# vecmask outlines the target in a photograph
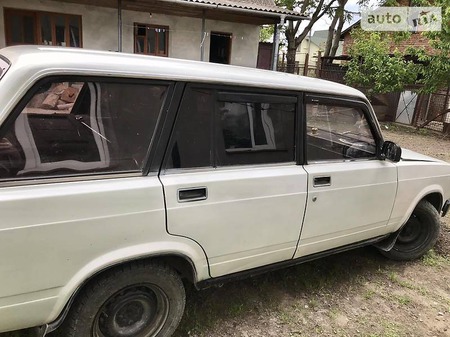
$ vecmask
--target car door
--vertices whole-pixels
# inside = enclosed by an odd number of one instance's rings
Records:
[[[167,227],[169,233],[191,238],[202,246],[208,258],[211,276],[215,277],[293,258],[298,241],[305,207],[307,187],[307,175],[302,166],[296,165],[297,150],[295,146],[297,115],[297,96],[288,94],[264,93],[233,88],[211,88],[191,85],[187,88],[180,107],[160,178],[164,188],[167,212]]]
[[[377,159],[377,148],[381,146],[382,138],[368,106],[362,102],[323,96],[307,96],[306,101],[306,153],[307,163],[304,167],[308,174],[308,202],[301,237],[296,255],[298,257],[361,241],[384,234],[392,210],[397,188],[397,169],[394,163]]]

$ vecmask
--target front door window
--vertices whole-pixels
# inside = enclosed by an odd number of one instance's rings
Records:
[[[369,124],[362,108],[357,105],[351,105],[338,101],[333,102],[329,101],[321,102],[315,99],[310,99],[306,105],[307,121],[307,156],[308,162],[327,161],[337,161],[361,159],[368,159],[376,157],[376,143]]]

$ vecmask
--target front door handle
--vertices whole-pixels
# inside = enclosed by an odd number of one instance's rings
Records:
[[[207,198],[207,188],[205,187],[197,187],[193,188],[183,189],[178,190],[178,202],[184,202],[195,201],[206,200]]]
[[[331,177],[329,176],[324,176],[320,177],[314,177],[313,182],[313,186],[316,187],[331,186]]]

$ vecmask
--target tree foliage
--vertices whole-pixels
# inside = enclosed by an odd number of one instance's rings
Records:
[[[435,32],[421,32],[429,41],[432,49],[419,48],[415,46],[401,52],[397,49],[391,50],[399,41],[407,39],[411,34],[400,32],[368,32],[357,29],[352,33],[353,43],[349,50],[349,54],[352,58],[348,65],[348,69],[345,79],[348,84],[366,88],[370,93],[383,93],[403,90],[407,86],[413,84],[420,84],[422,92],[435,92],[440,89],[450,86],[450,2],[446,0],[416,0],[415,6],[429,6],[442,7],[442,30]],[[405,55],[416,57],[416,62],[405,60]]]
[[[344,23],[351,21],[354,13],[348,11],[345,8],[349,0],[337,0],[338,6],[335,8],[331,8],[331,11],[329,15],[332,19],[331,23],[328,30],[328,35],[323,56],[336,56],[336,53],[339,46],[340,37]],[[367,2],[367,0],[359,0],[359,4],[361,5]]]
[[[400,91],[408,84],[414,84],[422,66],[411,61],[406,61],[403,54],[397,50],[391,55],[391,46],[401,38],[393,34],[382,32],[370,32],[359,29],[355,29],[352,33],[353,43],[349,50],[349,55],[352,57],[348,65],[348,69],[345,78],[347,84],[365,88],[368,90],[369,95],[373,94]],[[402,36],[403,40],[406,37]]]
[[[442,7],[442,27],[441,31],[431,32],[423,32],[424,36],[430,40],[430,44],[433,49],[433,53],[428,53],[424,50],[420,50],[416,53],[421,61],[425,62],[428,65],[423,69],[420,84],[423,84],[423,91],[430,92],[434,92],[442,88],[450,86],[450,0],[416,0],[417,5],[426,6]]]
[[[287,45],[287,71],[293,73],[295,65],[295,55],[298,47],[311,30],[314,24],[327,13],[329,13],[331,6],[338,0],[276,0],[277,5],[291,10],[297,10],[306,15],[309,16],[309,19],[301,19],[296,21],[288,20],[285,30],[285,33]],[[302,26],[305,21],[306,25]]]
[[[274,26],[272,25],[263,25],[260,30],[260,36],[259,41],[262,42],[271,42],[274,32]]]

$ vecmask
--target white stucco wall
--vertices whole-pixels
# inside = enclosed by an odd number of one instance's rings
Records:
[[[252,25],[233,23],[218,21],[206,20],[206,31],[208,34],[212,31],[217,32],[228,33],[232,35],[231,54],[230,64],[239,65],[251,67],[256,67],[259,42],[259,37],[260,27]],[[210,40],[210,36],[209,34],[205,40],[205,60],[209,60]]]
[[[0,0],[0,49],[6,45],[5,38],[4,13],[3,8],[13,8],[81,15],[82,19],[82,38],[83,48],[118,51],[118,17],[116,9],[59,2],[48,0]],[[122,51],[133,53],[133,26],[134,22],[150,24],[169,26],[169,57],[196,60],[201,60],[202,19],[181,17],[144,12],[122,11]],[[252,67],[256,67],[258,50],[259,26],[236,23],[206,20],[206,30],[208,34],[205,40],[204,57],[205,62],[209,60],[210,32],[215,31],[230,33],[233,37],[231,55],[231,64]]]
[[[295,60],[300,63],[299,64],[299,65],[304,67],[306,54],[309,52],[309,59],[308,61],[309,67],[315,67],[317,66],[318,56],[319,51],[321,51],[321,48],[313,42],[309,43],[309,39],[305,38],[297,49],[296,54]]]
[[[164,15],[145,12],[123,11],[122,16],[123,52],[133,52],[134,48],[133,43],[133,32],[134,22],[138,23],[169,26],[169,57],[188,59],[195,60],[200,60],[200,51],[201,31],[202,23],[201,19]],[[117,30],[117,26],[114,28]]]

